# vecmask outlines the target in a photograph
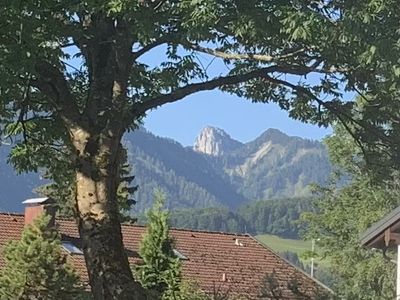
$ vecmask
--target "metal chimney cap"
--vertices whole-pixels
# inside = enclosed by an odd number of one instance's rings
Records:
[[[50,198],[46,197],[42,197],[40,198],[34,198],[28,199],[22,202],[22,204],[46,204],[44,203],[50,200]]]

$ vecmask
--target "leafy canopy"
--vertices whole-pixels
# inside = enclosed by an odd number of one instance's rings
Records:
[[[336,115],[343,86],[349,89],[358,78],[350,72],[349,77],[356,77],[353,81],[345,81],[340,72],[351,69],[343,57],[348,58],[345,39],[338,39],[343,18],[336,15],[342,8],[334,1],[258,1],[188,0],[182,1],[111,0],[107,1],[63,1],[59,2],[39,1],[34,2],[19,1],[5,2],[1,13],[0,40],[0,129],[2,134],[10,137],[14,135],[27,142],[17,145],[12,154],[12,161],[21,171],[34,170],[44,166],[55,178],[58,170],[68,167],[70,160],[64,158],[71,156],[68,128],[93,126],[101,129],[110,122],[119,122],[123,129],[134,128],[148,111],[166,103],[177,101],[192,93],[217,88],[255,101],[275,102],[295,119],[325,125]],[[110,100],[121,70],[127,74],[126,89],[118,99]],[[110,81],[95,83],[98,77],[109,71]],[[102,85],[101,96],[92,97],[91,91]],[[150,52],[160,58],[150,60],[145,57]],[[339,46],[332,47],[332,40]]]
[[[399,204],[399,187],[397,179],[378,181],[366,171],[367,167],[360,148],[354,140],[341,126],[335,128],[334,134],[326,140],[331,158],[335,164],[338,173],[334,174],[330,185],[318,188],[319,196],[315,202],[317,210],[313,213],[307,213],[302,216],[309,226],[306,237],[317,240],[317,254],[329,262],[331,272],[335,278],[335,290],[339,296],[348,299],[366,299],[370,300],[391,299],[395,296],[395,265],[391,260],[395,255],[389,251],[382,252],[378,250],[364,248],[360,244],[360,236],[367,228],[380,219]]]

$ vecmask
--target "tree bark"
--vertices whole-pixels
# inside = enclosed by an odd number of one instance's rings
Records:
[[[87,31],[91,33],[78,42],[86,60],[90,89],[86,106],[80,114],[77,127],[68,127],[76,157],[75,161],[76,181],[76,206],[79,230],[82,241],[88,273],[93,295],[96,300],[127,299],[141,300],[147,298],[145,291],[138,282],[134,280],[123,243],[117,198],[117,189],[119,182],[119,162],[120,142],[125,128],[121,121],[127,102],[127,83],[132,65],[131,54],[133,42],[130,37],[128,27],[123,18],[115,19],[108,17],[106,13],[99,12],[86,16],[85,23]]]
[[[124,249],[119,218],[119,209],[116,194],[118,184],[119,164],[118,164],[121,134],[116,135],[103,133],[97,134],[85,132],[82,128],[72,132],[74,146],[77,151],[76,165],[76,200],[79,230],[93,296],[97,300],[122,299],[146,299],[145,292],[139,283],[134,280],[129,264],[127,255]]]

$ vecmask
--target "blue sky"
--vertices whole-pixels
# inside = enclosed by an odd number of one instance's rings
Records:
[[[204,126],[215,126],[224,130],[234,138],[240,141],[245,142],[252,140],[269,128],[279,129],[285,133],[306,138],[319,140],[331,132],[331,130],[312,125],[308,125],[291,119],[285,111],[280,110],[276,104],[251,103],[250,101],[215,90],[192,95],[176,103],[168,104],[149,113],[144,125],[148,130],[157,135],[171,138],[186,146],[193,145],[195,138]],[[218,76],[227,72],[228,68],[222,61],[213,59],[213,57],[205,54],[199,54],[199,58],[204,66],[208,65],[208,71],[210,76]],[[143,62],[154,67],[164,60],[166,47],[162,46],[139,58]],[[318,77],[310,79],[314,82]]]
[[[269,128],[278,129],[287,134],[306,138],[319,140],[331,132],[330,128],[320,128],[315,125],[306,124],[289,118],[287,112],[282,110],[275,104],[252,103],[248,100],[214,90],[195,94],[175,103],[165,105],[148,113],[144,126],[153,133],[159,136],[172,138],[185,146],[192,145],[199,132],[206,126],[214,126],[225,130],[233,138],[242,142],[246,142],[254,139]],[[212,56],[202,54],[198,56],[204,65],[209,65],[209,75],[216,76],[224,74],[229,69],[222,61],[214,60]],[[166,46],[162,46],[142,56],[140,60],[150,66],[155,67],[165,59]],[[78,69],[82,63],[81,59],[75,57],[67,61]],[[66,52],[72,55],[79,50],[75,47],[69,47]],[[312,82],[319,78],[311,78]]]
[[[218,127],[223,129],[234,138],[245,143],[257,137],[268,128],[276,128],[288,134],[313,139],[320,139],[330,133],[331,129],[320,128],[315,125],[306,124],[293,120],[289,118],[287,112],[280,110],[276,104],[251,103],[250,101],[218,91],[210,91],[196,94],[189,97],[176,103],[166,105],[149,113],[145,121],[144,126],[156,135],[173,138],[175,140],[186,146],[193,144],[195,138],[202,128],[208,125]]]

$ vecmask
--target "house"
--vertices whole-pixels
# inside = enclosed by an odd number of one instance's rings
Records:
[[[328,289],[302,271],[298,269],[248,234],[233,234],[229,233],[180,229],[171,229],[170,233],[174,240],[175,253],[182,261],[184,279],[197,283],[200,289],[207,293],[229,294],[229,299],[275,299],[266,297],[260,298],[262,281],[268,273],[276,284],[273,288],[278,289],[282,295],[282,299],[300,299],[297,293],[310,296],[306,299],[313,299],[315,294],[326,293]],[[49,202],[47,198],[25,200],[25,214],[14,214],[0,213],[0,248],[8,241],[19,239],[25,224],[29,224],[36,217],[45,211],[51,214]],[[63,247],[70,260],[80,275],[82,280],[87,282],[88,278],[77,227],[74,220],[57,218],[55,224],[61,234]],[[146,230],[145,226],[123,224],[122,229],[124,243],[130,263],[134,264],[140,262],[140,258],[137,252],[139,242]],[[5,264],[0,255],[0,268]]]
[[[380,220],[374,224],[363,233],[361,234],[360,239],[361,245],[372,248],[385,250],[390,249],[397,250],[397,270],[396,293],[396,300],[400,300],[400,207],[397,207]]]

